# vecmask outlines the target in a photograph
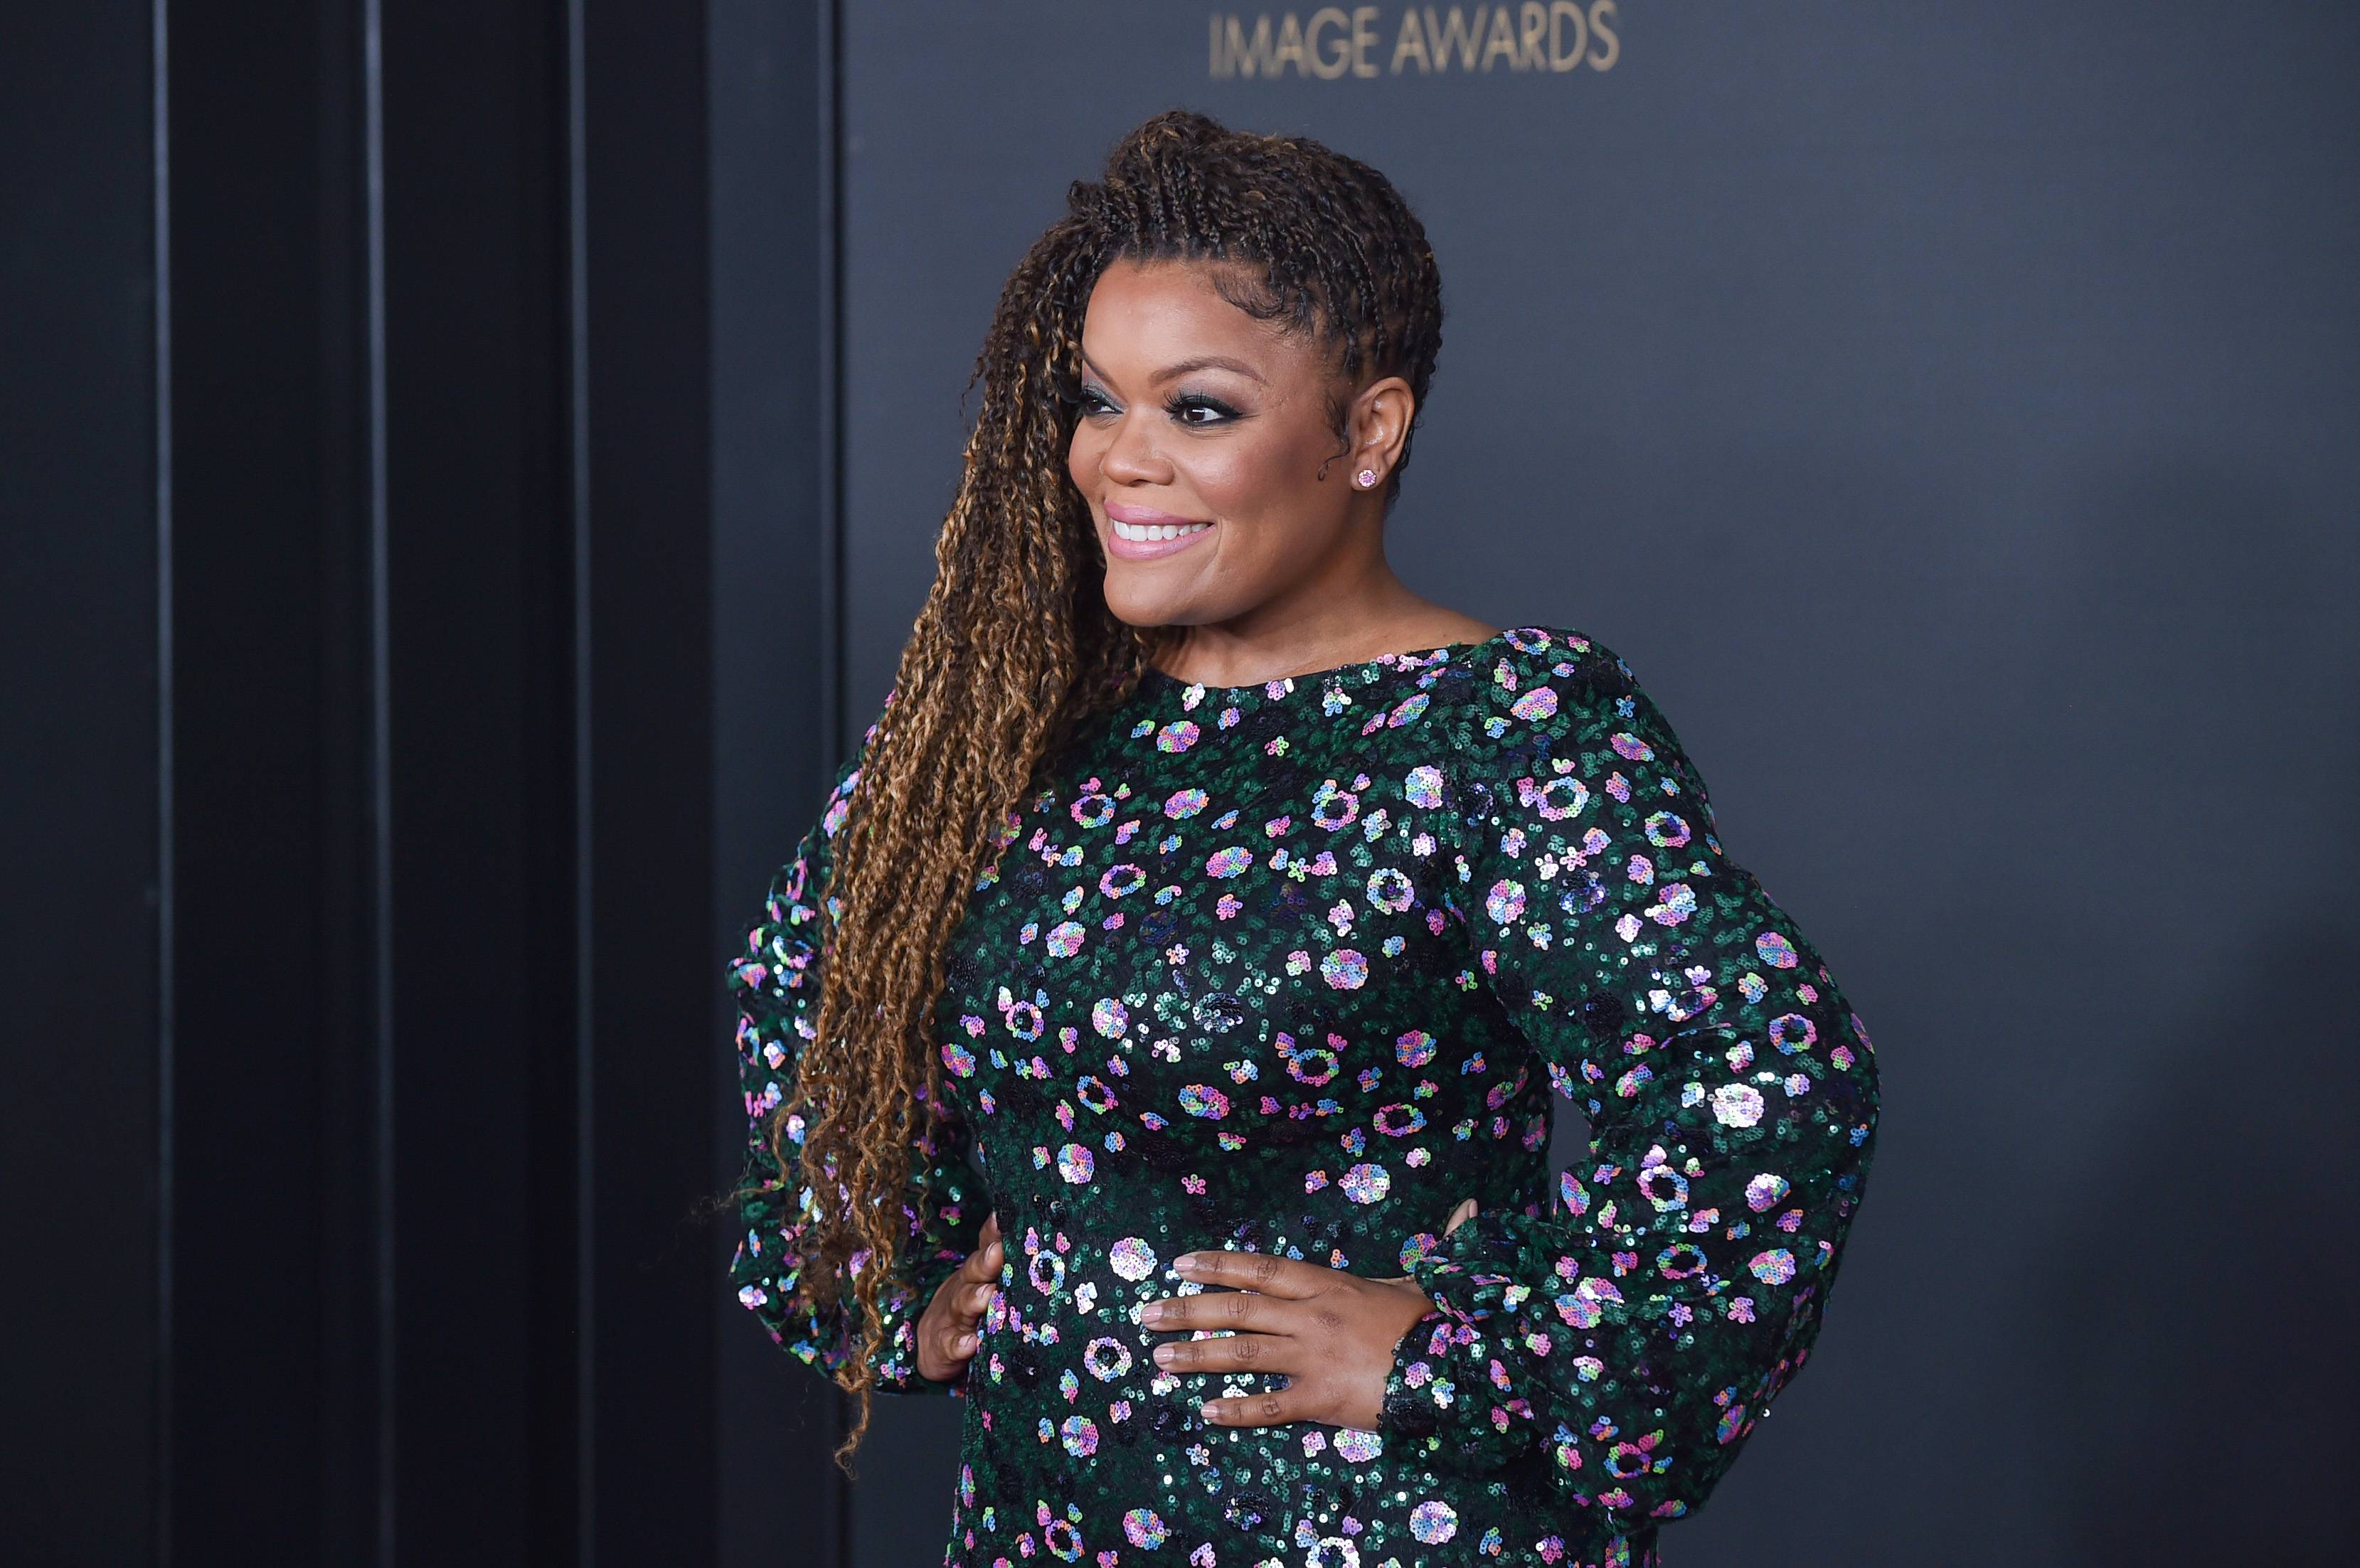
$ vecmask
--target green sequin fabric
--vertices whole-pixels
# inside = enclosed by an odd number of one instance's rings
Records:
[[[913,1173],[879,1386],[966,1399],[947,1563],[1335,1568],[1658,1563],[1659,1527],[1699,1506],[1814,1344],[1873,1152],[1878,1092],[1869,1039],[1816,949],[1718,840],[1702,779],[1622,660],[1574,630],[1536,626],[1248,688],[1207,688],[1152,670],[1133,697],[1044,763],[954,937],[935,1017],[949,1103]],[[1199,1400],[1280,1386],[1274,1374],[1165,1375],[1132,1312],[1143,1300],[1196,1290],[1169,1267],[1185,1250],[1267,1251],[1371,1277],[1412,1275],[1436,1307],[1398,1345],[1378,1428],[1208,1426]],[[761,1135],[811,1032],[820,955],[809,941],[831,845],[858,805],[859,757],[846,764],[732,971],[749,1137],[744,1231],[732,1272],[742,1301],[791,1353],[828,1368],[858,1353],[841,1315],[792,1308],[808,1193],[770,1159]],[[996,1209],[1008,1258],[975,1360],[955,1388],[916,1374],[913,1325]],[[1562,1171],[1548,1162],[1555,1094],[1587,1113],[1589,1147]],[[1446,1236],[1447,1216],[1470,1196],[1480,1215]]]

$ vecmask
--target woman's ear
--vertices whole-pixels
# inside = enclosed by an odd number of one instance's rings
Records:
[[[1348,427],[1351,440],[1349,456],[1352,474],[1372,471],[1376,480],[1366,488],[1379,489],[1398,462],[1415,414],[1415,401],[1407,381],[1397,376],[1387,376],[1362,388],[1352,402]]]

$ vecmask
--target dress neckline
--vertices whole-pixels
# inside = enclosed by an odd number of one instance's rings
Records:
[[[1426,648],[1377,655],[1371,659],[1281,677],[1272,681],[1235,686],[1219,686],[1181,680],[1151,664],[1142,676],[1141,690],[1167,687],[1181,690],[1200,688],[1206,696],[1224,699],[1260,695],[1275,701],[1307,686],[1322,687],[1339,679],[1365,673],[1369,679],[1386,670],[1426,670],[1442,668],[1455,661],[1461,654],[1504,642],[1520,630],[1511,626],[1481,640],[1443,643]]]

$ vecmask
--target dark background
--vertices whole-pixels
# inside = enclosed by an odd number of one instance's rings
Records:
[[[2340,1563],[2351,1549],[2360,970],[2360,14],[2341,4],[1622,0],[1607,70],[1217,78],[1205,5],[885,3],[77,4],[17,7],[0,70],[0,878],[7,1116],[1,1128],[0,1560],[35,1563],[910,1564],[940,1554],[956,1406],[891,1403],[848,1492],[825,1465],[836,1402],[728,1298],[729,1226],[701,1209],[734,1175],[739,1137],[720,967],[891,677],[957,472],[966,376],[1005,272],[1123,128],[1169,103],[1321,137],[1389,172],[1426,221],[1446,278],[1446,347],[1391,541],[1411,583],[1492,623],[1579,625],[1628,658],[1706,771],[1727,841],[1827,951],[1879,1043],[1887,1099],[1878,1167],[1819,1354],[1704,1514],[1666,1532],[1677,1563]],[[1382,68],[1404,6],[1371,7]]]

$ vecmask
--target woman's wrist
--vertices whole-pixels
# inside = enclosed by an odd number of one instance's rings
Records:
[[[1396,1345],[1392,1365],[1388,1369],[1382,1399],[1379,1432],[1413,1439],[1430,1438],[1439,1426],[1439,1413],[1428,1387],[1431,1381],[1430,1365],[1424,1360],[1434,1325],[1444,1321],[1442,1312],[1428,1300],[1426,1312],[1404,1333]]]

